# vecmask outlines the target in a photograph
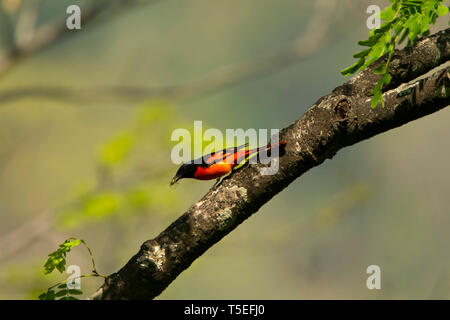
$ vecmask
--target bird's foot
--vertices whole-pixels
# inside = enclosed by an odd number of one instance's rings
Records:
[[[212,190],[216,190],[221,183],[222,183],[223,179],[224,178],[217,178],[215,183],[212,188]]]

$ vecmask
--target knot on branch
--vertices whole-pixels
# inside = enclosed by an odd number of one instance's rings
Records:
[[[398,78],[403,78],[407,77],[407,75],[411,73],[411,64],[404,56],[404,52],[402,56],[398,50],[396,50],[393,55],[391,59],[390,68],[391,72],[396,74]],[[405,50],[405,51],[410,50],[409,54],[411,54],[412,50],[408,46]]]
[[[351,110],[350,101],[349,103],[348,99],[344,98],[344,99],[339,100],[337,104],[335,105],[334,110],[336,117],[339,121],[342,121],[348,119],[348,116]]]

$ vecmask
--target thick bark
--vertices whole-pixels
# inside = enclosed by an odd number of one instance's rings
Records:
[[[152,299],[161,293],[176,277],[209,248],[230,232],[294,180],[311,168],[319,165],[324,161],[331,158],[341,149],[439,110],[450,104],[450,67],[439,68],[429,75],[409,84],[405,83],[425,74],[432,69],[448,61],[450,54],[450,28],[419,42],[412,48],[406,48],[396,52],[391,63],[391,73],[393,81],[384,94],[385,107],[370,108],[370,92],[379,77],[372,73],[374,65],[318,101],[298,120],[280,132],[280,138],[288,142],[285,152],[279,159],[279,171],[274,175],[260,175],[261,164],[246,166],[227,179],[215,190],[211,190],[157,237],[144,243],[139,250],[120,271],[109,276],[103,285],[91,298],[96,299]]]

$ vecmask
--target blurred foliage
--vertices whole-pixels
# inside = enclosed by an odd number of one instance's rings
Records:
[[[180,140],[184,147],[190,149],[192,154],[202,155],[205,150],[210,147],[214,150],[219,150],[227,146],[235,146],[235,141],[215,139],[211,141],[202,141],[202,137],[194,134],[194,125],[182,121],[172,105],[168,102],[163,100],[149,101],[136,109],[136,117],[127,128],[120,131],[112,138],[101,146],[96,166],[97,170],[97,179],[94,186],[77,189],[74,198],[63,208],[58,216],[58,226],[66,228],[74,228],[90,222],[98,222],[113,216],[119,219],[128,219],[131,215],[144,214],[150,212],[165,212],[175,209],[180,196],[174,188],[161,188],[162,184],[168,186],[167,175],[174,172],[167,152],[174,143],[168,138],[173,130],[178,127],[185,128],[194,139]],[[203,122],[202,127],[203,132],[209,129]]]
[[[170,147],[170,142],[167,138],[175,125],[181,121],[174,111],[173,107],[167,101],[151,101],[137,108],[136,116],[127,129],[119,131],[110,141],[105,142],[98,152],[97,169],[97,178],[95,185],[77,190],[73,200],[63,208],[58,216],[58,225],[65,228],[74,228],[90,222],[99,222],[113,216],[119,219],[126,219],[131,215],[170,210],[176,207],[177,196],[173,189],[159,187],[169,183],[165,180],[169,171],[166,154],[166,150]]]
[[[4,286],[10,286],[15,288],[21,293],[18,295],[11,292],[7,292],[3,291],[0,295],[0,299],[4,300],[7,299],[36,299],[42,292],[43,288],[49,287],[53,283],[57,282],[57,276],[53,274],[45,277],[43,277],[42,268],[42,261],[29,261],[31,262],[16,264],[11,264],[6,268],[3,269],[0,277],[0,282]]]

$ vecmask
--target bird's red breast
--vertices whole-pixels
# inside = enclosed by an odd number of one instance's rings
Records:
[[[215,163],[207,167],[204,167],[198,166],[196,170],[194,178],[196,179],[203,180],[209,180],[218,178],[231,172],[233,165],[228,163],[223,162],[221,163]]]

